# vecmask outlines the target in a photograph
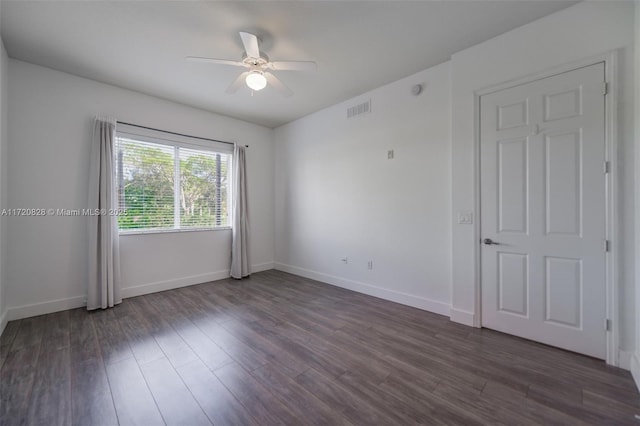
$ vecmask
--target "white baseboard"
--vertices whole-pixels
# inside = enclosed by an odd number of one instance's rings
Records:
[[[255,273],[274,269],[276,263],[272,262],[266,262],[264,263],[256,264],[251,266],[250,271],[251,269],[251,273]]]
[[[629,351],[619,350],[618,363],[618,367],[626,370],[630,370],[631,368],[631,361],[633,354],[633,352]]]
[[[229,269],[215,272],[190,276],[144,284],[125,288],[122,289],[122,295],[123,299],[158,292],[209,282],[229,278],[230,274]]]
[[[450,317],[451,321],[473,327],[480,327],[479,321],[476,319],[476,315],[472,312],[467,311],[459,309],[451,308],[451,313]]]
[[[134,297],[157,292],[169,290],[218,280],[225,279],[230,277],[230,269],[220,271],[196,275],[170,280],[161,281],[125,288],[122,289],[122,298]],[[266,262],[264,263],[252,265],[250,269],[252,273],[255,273],[275,268],[273,262]]]
[[[8,322],[9,321],[47,314],[76,308],[86,306],[86,296],[71,297],[73,298],[60,299],[38,303],[8,308],[6,314]]]
[[[630,368],[632,375],[639,390],[640,390],[640,352],[635,352],[631,357]]]
[[[311,279],[372,296],[406,305],[442,315],[450,316],[450,304],[405,293],[394,291],[369,284],[326,274],[294,266],[276,262],[274,269]]]
[[[0,315],[0,336],[1,336],[8,322],[8,312],[6,311]]]

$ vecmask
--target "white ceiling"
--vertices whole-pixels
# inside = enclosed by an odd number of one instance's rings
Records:
[[[48,1],[42,2],[1,0],[1,35],[10,57],[271,127],[275,127],[370,90],[448,60],[453,53],[569,6],[575,1],[379,1],[203,2],[181,1],[129,1],[117,2],[95,1]],[[233,96],[225,94],[225,89],[242,69],[186,62],[184,56],[205,56],[239,60],[243,51],[238,31],[254,32],[262,39],[261,49],[273,60],[312,60],[318,63],[318,71],[314,73],[283,71],[275,72],[296,94],[286,99],[270,87],[252,96],[245,86]]]

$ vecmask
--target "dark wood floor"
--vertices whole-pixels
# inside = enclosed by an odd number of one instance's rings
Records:
[[[397,425],[420,424],[498,424],[515,425],[640,424],[633,415],[640,412],[640,398],[629,373],[592,359],[488,330],[474,329],[450,322],[448,318],[275,271],[267,271],[242,281],[225,280],[129,299],[114,309],[91,313],[79,309],[10,322],[2,335],[0,348],[1,378],[0,424],[91,425],[140,424],[293,425],[312,424]]]

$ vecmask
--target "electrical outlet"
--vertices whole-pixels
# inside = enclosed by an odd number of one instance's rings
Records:
[[[371,260],[369,260],[367,264],[367,266],[368,270],[372,270],[373,268],[373,261]]]
[[[348,257],[344,256],[346,257],[344,257],[340,259],[343,264],[348,264]]]

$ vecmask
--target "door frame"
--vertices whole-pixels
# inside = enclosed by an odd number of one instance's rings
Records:
[[[610,328],[606,334],[606,364],[619,366],[619,335],[620,331],[619,316],[619,285],[618,281],[619,269],[618,263],[619,233],[617,217],[619,196],[617,155],[618,151],[617,127],[618,123],[618,51],[614,50],[578,61],[567,63],[539,72],[490,86],[474,91],[474,209],[477,214],[473,224],[475,241],[474,274],[475,304],[474,327],[482,327],[481,242],[481,195],[480,132],[480,96],[528,83],[602,62],[605,64],[605,80],[608,86],[605,98],[605,161],[609,162],[609,173],[605,174],[606,210],[606,238],[610,243],[609,251],[605,255],[606,316],[609,320]]]

